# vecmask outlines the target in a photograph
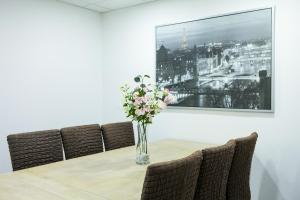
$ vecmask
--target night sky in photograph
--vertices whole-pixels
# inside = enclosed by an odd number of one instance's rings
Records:
[[[200,20],[184,23],[172,25],[162,26],[157,27],[156,31],[157,39],[157,49],[163,44],[164,46],[172,51],[180,48],[183,36],[186,35],[187,41],[190,49],[195,45],[201,45],[205,43],[213,42],[234,41],[243,41],[255,39],[270,39],[272,35],[271,9],[265,9],[263,10],[253,11],[225,16],[218,17]]]

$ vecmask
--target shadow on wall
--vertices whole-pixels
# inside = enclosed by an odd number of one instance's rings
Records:
[[[254,183],[253,187],[256,187],[256,189],[258,193],[258,200],[286,200],[282,195],[279,190],[278,185],[275,183],[278,183],[278,177],[273,175],[276,173],[269,174],[271,173],[269,172],[275,172],[275,170],[273,165],[270,161],[266,166],[263,166],[263,165],[259,159],[254,155],[253,160],[253,168],[252,173],[255,171],[259,172],[260,176],[261,177],[253,177],[256,181],[260,179],[260,183],[258,182]],[[259,185],[254,185],[257,184]]]
[[[1,151],[0,158],[0,173],[2,173],[11,172],[12,170],[11,162],[10,158],[9,149],[7,142],[6,135],[4,136],[0,136],[0,153]]]
[[[245,117],[250,118],[248,117],[257,118],[273,118],[275,117],[275,113],[274,112],[270,112],[242,111],[237,111],[229,109],[216,110],[212,109],[202,108],[186,107],[182,107],[168,106],[167,109],[162,111],[163,112],[174,113],[179,114],[183,113],[184,114],[194,114],[199,115],[197,114],[209,115],[228,116],[243,117]]]
[[[298,191],[298,193],[292,193],[296,196],[293,196],[293,199],[299,199],[300,191],[299,191],[300,175],[300,166],[298,167],[299,171],[298,170],[297,174],[294,179],[294,183],[291,184],[292,191]]]

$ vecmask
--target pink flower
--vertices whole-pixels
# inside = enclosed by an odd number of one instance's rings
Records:
[[[150,108],[151,107],[147,106],[143,108],[143,111],[149,113],[150,112]]]
[[[147,104],[148,103],[151,101],[151,97],[148,95],[143,98],[143,102]]]
[[[165,97],[164,101],[167,105],[168,104],[175,102],[175,97],[171,94],[170,93]]]
[[[133,97],[134,103],[132,103],[136,106],[140,105],[141,103],[142,105],[143,99],[142,97],[135,96]]]
[[[160,100],[158,100],[158,107],[161,109],[165,109],[167,106],[168,105],[164,102]]]
[[[135,113],[137,116],[141,116],[145,114],[145,111],[142,109],[137,109],[135,112]]]

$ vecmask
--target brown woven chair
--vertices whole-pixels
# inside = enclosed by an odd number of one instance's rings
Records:
[[[70,159],[83,156],[94,154],[98,153],[103,152],[103,144],[102,140],[101,129],[99,125],[97,124],[93,124],[91,125],[87,125],[70,127],[62,128],[61,131],[66,159]]]
[[[59,130],[44,130],[46,131],[41,131],[8,135],[7,137],[13,170],[14,171],[42,165],[64,160],[63,159],[63,151],[61,137]]]
[[[106,151],[135,145],[134,134],[134,132],[132,122],[122,122],[118,123],[114,123],[102,125],[102,131],[105,148]]]
[[[201,165],[200,172],[196,189],[194,200],[226,200],[226,188],[227,182],[235,147],[235,140],[231,140],[224,145],[216,147],[206,149],[202,150],[203,160]]]
[[[230,171],[228,180],[227,189],[227,200],[250,200],[251,198],[250,183],[249,185],[252,159],[256,143],[258,137],[257,133],[252,133],[250,136],[236,139],[236,144],[235,151]]]
[[[159,163],[148,166],[144,182],[141,198],[141,200],[193,200],[201,163],[202,159],[202,155],[201,151],[198,151],[185,158],[173,161]]]

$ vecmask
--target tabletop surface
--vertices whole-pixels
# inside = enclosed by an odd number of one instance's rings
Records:
[[[147,166],[147,165],[142,166],[135,163],[135,146],[119,149],[59,162],[0,175],[0,200],[139,200],[140,198]],[[150,162],[153,163],[178,159],[187,156],[195,151],[214,146],[215,145],[196,142],[168,139],[149,144],[150,156]]]

